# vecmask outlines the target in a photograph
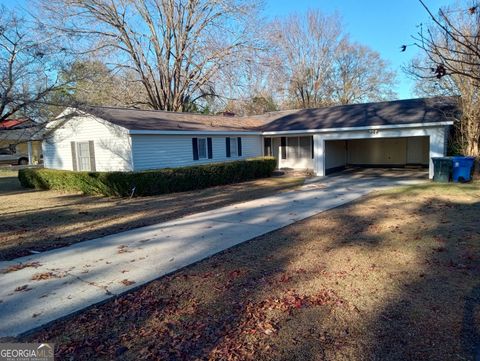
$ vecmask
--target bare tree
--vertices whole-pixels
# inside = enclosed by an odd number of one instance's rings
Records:
[[[296,14],[281,20],[277,19],[271,26],[270,39],[272,43],[272,63],[273,69],[277,73],[275,77],[290,100],[289,107],[299,107],[306,108],[330,104],[330,95],[326,86],[333,67],[334,56],[342,35],[341,22],[337,15],[327,16],[315,10],[310,10],[303,16]]]
[[[454,7],[439,9],[438,15],[434,15],[422,0],[419,1],[431,18],[431,24],[426,27],[420,26],[420,31],[412,37],[415,41],[414,45],[420,48],[425,54],[431,63],[431,67],[428,68],[435,77],[440,78],[448,74],[457,74],[474,80],[480,83],[480,3],[472,3],[471,7],[464,6],[465,2],[459,3]]]
[[[427,7],[423,1],[419,0],[431,18],[431,22],[426,26],[421,26],[419,31],[414,37],[415,41],[414,45],[422,50],[422,56],[412,62],[405,70],[417,80],[417,91],[426,95],[461,95],[461,117],[455,123],[457,136],[454,141],[459,152],[464,154],[479,157],[480,151],[480,6],[473,4],[469,7],[462,3],[458,3],[454,6],[440,9],[437,16]]]
[[[356,103],[368,101],[377,101],[393,99],[396,95],[392,88],[395,81],[396,74],[388,68],[387,64],[380,56],[380,54],[363,45],[356,43],[352,43],[348,39],[344,39],[340,44],[335,55],[333,67],[333,71],[330,78],[330,86],[332,93],[332,98],[335,103],[344,104]]]
[[[14,12],[8,10],[4,7],[0,7],[0,121],[16,116],[28,117],[40,122],[42,118],[42,108],[45,101],[51,93],[65,85],[59,78],[59,73],[65,60],[62,50],[57,47],[54,39],[47,37],[42,37],[42,28],[23,18],[18,17]]]
[[[103,50],[108,52],[108,60],[114,68],[122,68],[134,71],[144,88],[148,100],[147,104],[150,108],[176,111],[187,111],[198,100],[217,92],[212,80],[222,68],[240,60],[242,52],[253,43],[250,34],[251,24],[255,16],[256,5],[255,1],[231,0],[96,0],[43,0],[42,5],[52,22],[54,28],[66,34],[72,39],[78,39],[77,51],[98,51]]]
[[[299,107],[306,108],[394,98],[395,94],[392,90],[395,77],[395,72],[389,70],[386,62],[381,59],[380,55],[363,45],[351,42],[342,29],[342,24],[338,15],[325,15],[315,10],[310,10],[304,16],[293,15],[284,20],[277,20],[273,23],[271,32],[273,68],[276,73],[275,79],[283,86],[287,100],[288,107]]]
[[[127,70],[121,70],[113,71],[107,67],[104,63],[98,60],[90,60],[86,61],[78,60],[73,63],[70,67],[61,73],[61,78],[70,82],[60,91],[55,93],[58,99],[51,102],[57,104],[65,104],[67,103],[81,105],[120,106],[125,106],[139,108],[145,108],[148,101],[144,88],[131,71]]]

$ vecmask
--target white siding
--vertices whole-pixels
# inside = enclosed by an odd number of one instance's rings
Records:
[[[55,130],[44,140],[42,145],[44,160],[44,166],[48,168],[69,170],[73,169],[72,161],[71,142],[94,141],[96,171],[127,171],[132,170],[131,161],[131,151],[130,138],[126,129],[112,124],[92,116],[76,116],[69,120],[64,124]]]
[[[408,137],[407,140],[407,164],[423,164],[428,165],[429,161],[429,137]]]
[[[131,135],[134,170],[139,170],[188,166],[193,165],[236,160],[260,156],[262,155],[262,136],[250,136],[238,134],[234,137],[242,137],[242,157],[226,157],[226,136],[194,135],[185,136],[173,135]],[[201,138],[212,137],[212,159],[207,159],[193,160],[192,141],[192,137]]]
[[[346,141],[339,140],[341,141],[329,141],[325,142],[325,149],[326,155],[325,168],[326,170],[345,166],[346,164],[347,153],[346,150]]]

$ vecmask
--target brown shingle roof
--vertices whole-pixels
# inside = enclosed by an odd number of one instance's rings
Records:
[[[262,131],[282,131],[360,127],[371,126],[400,125],[416,123],[431,123],[449,120],[458,110],[459,97],[436,97],[434,98],[427,98],[400,100],[395,101],[345,105],[311,109],[304,109],[273,113],[260,116],[265,123],[261,128]]]
[[[193,113],[185,113],[151,110],[144,110],[104,107],[89,107],[82,110],[130,130],[150,130],[187,131],[238,131],[242,132],[249,131],[254,131],[264,123],[261,119],[251,119],[247,117],[220,116],[212,115],[205,115]]]
[[[370,126],[395,125],[438,122],[448,120],[458,109],[459,97],[436,97],[372,103],[356,104],[310,109],[304,109],[274,112],[261,115],[237,117],[227,116],[218,116],[150,110],[142,110],[106,107],[92,107],[82,109],[89,113],[130,130],[201,131],[296,131],[316,129],[345,128]]]

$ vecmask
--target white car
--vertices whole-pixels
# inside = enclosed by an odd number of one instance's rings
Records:
[[[0,164],[19,165],[27,165],[28,163],[28,155],[24,153],[19,153],[15,151],[17,150],[10,148],[0,148]]]

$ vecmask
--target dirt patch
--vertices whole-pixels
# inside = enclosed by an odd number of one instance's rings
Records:
[[[480,212],[480,189],[477,185],[442,186],[430,184],[375,194],[358,201],[297,223],[235,247],[102,305],[94,307],[72,318],[54,324],[20,341],[55,342],[58,358],[79,360],[142,359],[179,360],[474,360],[480,347],[480,231],[478,219]]]
[[[43,251],[135,228],[153,224],[177,218],[187,215],[257,198],[265,197],[282,191],[291,189],[304,183],[302,177],[285,177],[264,179],[232,185],[216,187],[203,190],[150,197],[127,199],[84,196],[80,194],[68,194],[55,191],[32,191],[19,188],[18,180],[13,176],[14,172],[0,172],[0,214],[2,226],[0,228],[0,260],[7,260],[26,255],[36,251]],[[11,184],[4,188],[2,182]]]

